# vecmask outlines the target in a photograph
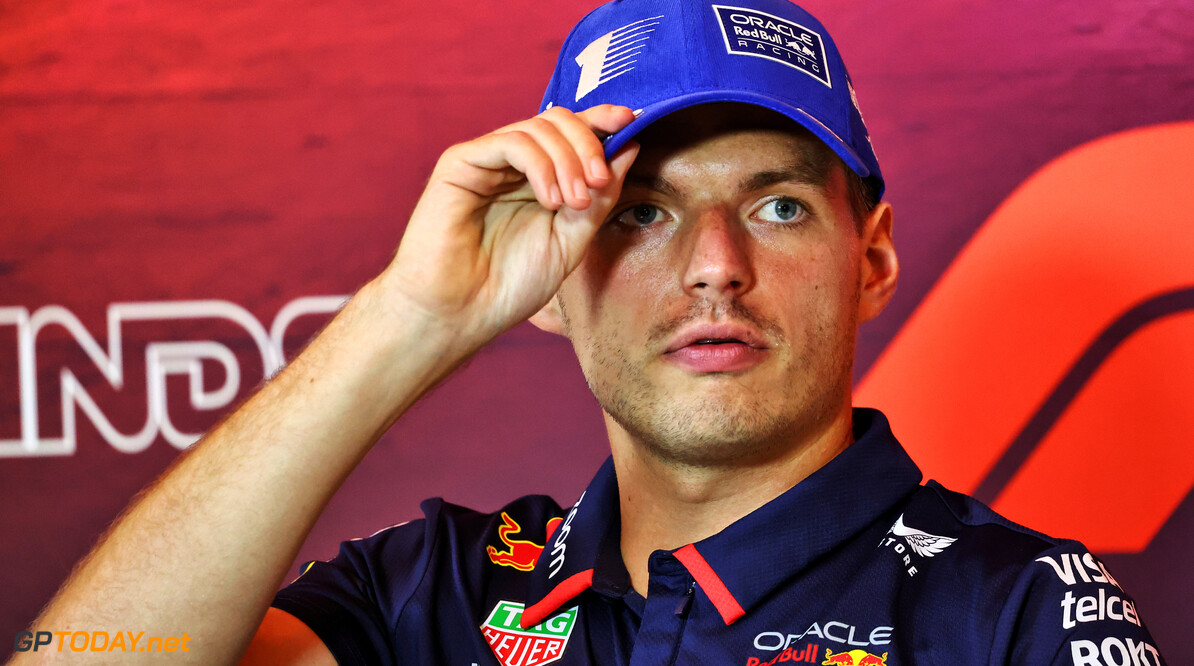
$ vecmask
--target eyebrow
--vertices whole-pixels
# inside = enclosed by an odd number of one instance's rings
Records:
[[[829,160],[811,159],[801,159],[775,169],[755,173],[741,180],[738,186],[739,191],[747,192],[765,188],[782,182],[795,182],[817,187],[824,187],[828,181],[830,164]],[[628,174],[625,179],[626,185],[658,192],[670,197],[679,197],[679,189],[665,178],[658,176],[648,176],[633,174]]]
[[[679,192],[677,188],[665,178],[658,176],[645,176],[633,174],[628,174],[623,182],[628,185],[661,193],[670,197],[678,197]]]
[[[828,181],[829,171],[829,160],[799,160],[779,168],[756,173],[743,179],[739,185],[740,191],[752,191],[765,188],[775,184],[786,182],[794,182],[819,187],[824,187]]]

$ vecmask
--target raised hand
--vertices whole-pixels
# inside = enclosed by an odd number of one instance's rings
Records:
[[[304,650],[309,663],[333,663],[331,653],[305,624],[268,605],[315,520],[337,488],[389,426],[426,391],[486,341],[543,307],[582,258],[587,244],[614,204],[638,148],[632,145],[606,164],[597,134],[618,131],[634,118],[629,109],[605,105],[577,114],[558,108],[449,149],[439,162],[412,217],[393,263],[375,280],[364,286],[297,359],[185,454],[162,478],[136,499],[74,573],[34,625],[35,629],[77,627],[116,632],[128,627],[163,636],[188,632],[193,638],[186,658],[195,663],[233,663],[252,642],[262,663],[280,663]],[[155,653],[127,653],[124,661],[153,661]],[[90,653],[93,662],[111,661],[109,653]]]
[[[626,173],[637,154],[637,144],[629,143],[607,165],[598,135],[616,132],[634,119],[628,107],[602,105],[577,113],[559,107],[448,149],[440,159],[412,215],[394,261],[379,278],[385,292],[403,306],[448,323],[480,345],[539,310],[552,297],[566,276],[578,265],[592,236],[616,203]]]

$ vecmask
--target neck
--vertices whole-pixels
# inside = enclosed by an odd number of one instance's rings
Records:
[[[621,527],[621,552],[634,589],[645,598],[648,585],[648,557],[656,550],[672,550],[714,535],[788,490],[831,460],[853,442],[852,414],[848,403],[831,421],[813,432],[779,448],[779,453],[764,460],[702,466],[662,459],[607,418],[619,488]]]

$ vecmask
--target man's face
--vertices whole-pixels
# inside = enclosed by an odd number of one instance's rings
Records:
[[[624,185],[620,202],[595,238],[579,268],[565,282],[557,295],[564,331],[572,341],[589,386],[604,409],[611,429],[621,429],[664,459],[687,464],[722,464],[766,460],[823,428],[849,406],[852,362],[866,249],[850,210],[842,165],[822,143],[790,121],[766,110],[738,105],[706,105],[682,111],[656,123],[638,137],[643,147]]]

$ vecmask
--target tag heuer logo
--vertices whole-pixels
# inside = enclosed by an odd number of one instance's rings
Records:
[[[561,658],[576,622],[578,606],[560,613],[529,629],[521,629],[520,621],[524,608],[524,604],[501,600],[491,612],[481,629],[495,655],[504,666],[537,666],[557,661]]]

